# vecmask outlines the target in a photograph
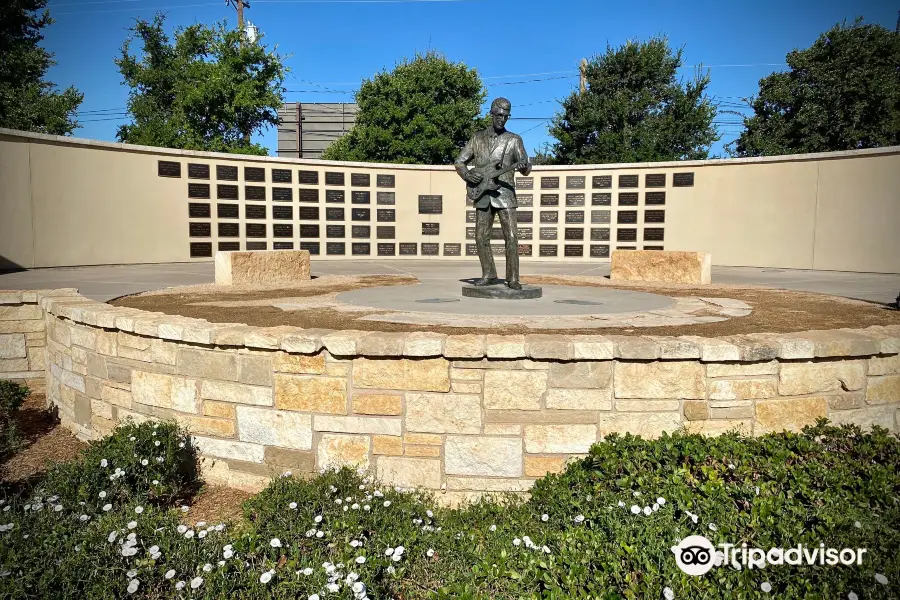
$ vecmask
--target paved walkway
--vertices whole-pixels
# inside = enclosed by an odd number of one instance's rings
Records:
[[[0,274],[0,289],[39,289],[75,287],[85,296],[102,301],[139,292],[167,287],[213,282],[214,268],[211,262],[51,268]],[[900,275],[740,267],[712,267],[712,282],[727,284],[753,284],[793,290],[819,292],[884,303],[892,303],[900,292]],[[313,274],[376,274],[409,273],[424,281],[460,280],[480,275],[478,263],[473,261],[401,260],[347,260],[341,261],[313,261]],[[522,274],[609,275],[609,263],[594,266],[586,263],[543,263],[522,263]],[[502,261],[498,265],[498,272],[503,270]]]

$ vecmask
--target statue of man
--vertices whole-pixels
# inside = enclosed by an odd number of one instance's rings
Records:
[[[463,149],[455,162],[456,171],[472,187],[484,182],[485,174],[503,168],[508,170],[495,178],[497,189],[489,189],[473,202],[476,210],[476,244],[482,270],[482,277],[474,282],[477,287],[499,283],[490,244],[491,232],[495,214],[498,215],[505,242],[506,270],[506,285],[512,289],[520,291],[516,209],[517,205],[513,170],[518,170],[523,175],[528,175],[532,170],[521,137],[504,129],[512,110],[510,101],[501,97],[492,102],[490,113],[492,126],[475,133]],[[471,160],[474,164],[472,170],[466,166]]]

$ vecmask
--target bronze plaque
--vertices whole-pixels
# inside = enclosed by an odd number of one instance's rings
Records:
[[[376,226],[376,239],[395,239],[396,236],[395,231],[395,226]]]
[[[225,199],[238,200],[238,185],[222,184],[217,184],[217,199]]]
[[[610,228],[592,228],[591,230],[590,237],[591,241],[610,241]]]
[[[618,188],[635,188],[639,186],[639,176],[635,174],[636,175],[619,175],[618,180]]]
[[[653,188],[660,187],[665,187],[666,183],[666,173],[660,174],[645,174],[645,187]]]
[[[643,241],[664,241],[664,228],[645,228],[643,232]]]
[[[244,181],[261,182],[265,182],[265,169],[256,167],[244,167]]]
[[[566,187],[570,189],[585,189],[585,176],[566,176]]]
[[[533,177],[515,177],[515,189],[533,189],[534,185]]]
[[[533,211],[528,211],[517,211],[516,216],[517,223],[533,223]]]
[[[218,237],[239,237],[239,223],[217,223],[218,233]]]
[[[591,223],[598,224],[610,223],[611,215],[611,210],[591,210]]]
[[[163,161],[161,159],[158,163],[158,177],[164,177],[181,178],[181,163],[173,161]]]
[[[529,227],[525,228],[519,227],[517,230],[517,235],[518,239],[523,240],[531,240],[533,236],[533,228]]]
[[[292,183],[292,171],[289,169],[276,169],[272,168],[272,183]]]
[[[319,189],[300,188],[298,194],[298,202],[317,203],[319,200]]]
[[[644,213],[644,223],[665,223],[665,210],[646,210]]]
[[[189,203],[189,218],[211,218],[211,208],[210,204],[206,203]]]
[[[248,201],[266,201],[266,188],[262,186],[251,186],[247,185],[245,188],[245,199]]]
[[[371,245],[370,243],[353,243],[351,246],[352,255],[369,255],[371,251],[370,249]]]
[[[248,251],[253,250],[268,250],[268,243],[265,241],[246,241],[246,248]]]
[[[417,243],[399,243],[399,255],[404,256],[414,255],[418,255],[418,247]]]
[[[470,239],[474,240],[475,238],[475,232],[476,228],[474,227],[467,227],[466,230],[466,239]]]
[[[211,223],[207,222],[189,222],[189,237],[211,237]]]
[[[318,185],[318,171],[299,170],[298,173],[298,180],[300,184],[309,185]]]
[[[210,165],[197,163],[188,163],[188,179],[203,179],[208,180],[210,177]]]
[[[192,242],[190,245],[190,257],[212,257],[212,242]]]
[[[560,182],[560,177],[541,177],[541,189],[558,189]]]
[[[326,225],[326,238],[345,238],[345,225]]]
[[[442,214],[442,195],[418,195],[418,214]]]
[[[266,225],[258,223],[245,223],[245,233],[246,237],[266,237]]]
[[[638,222],[637,215],[638,215],[637,211],[617,211],[617,224],[634,224]]]
[[[554,211],[541,211],[540,216],[540,223],[558,223],[558,213]]]
[[[210,184],[190,183],[188,185],[188,197],[196,199],[210,199]]]
[[[618,246],[617,244],[616,249],[617,250],[636,250],[636,247],[630,246]]]
[[[220,241],[218,244],[218,251],[240,251],[240,242],[224,242]]]
[[[590,245],[590,257],[597,258],[609,258],[609,245]]]
[[[343,216],[345,215],[344,208],[340,207],[326,207],[325,212],[325,219],[333,221],[343,221],[345,217]]]
[[[533,248],[532,244],[518,244],[518,249],[517,251],[519,256],[532,256]]]
[[[396,256],[396,244],[392,243],[377,243],[377,256]]]
[[[344,190],[325,190],[325,203],[345,203],[345,194]]]
[[[641,248],[644,250],[656,251],[660,251],[664,250],[664,246],[649,246],[645,245]]]
[[[422,235],[439,235],[440,231],[440,224],[438,223],[428,222],[430,223],[422,223]]]
[[[584,223],[584,211],[566,211],[565,216],[565,223]]]
[[[274,223],[273,226],[273,237],[278,238],[293,237],[293,224],[283,223]]]
[[[583,257],[583,245],[564,245],[564,256],[569,257]]]
[[[377,209],[376,213],[376,222],[395,222],[396,218],[396,214],[395,209]]]
[[[355,221],[365,221],[370,220],[370,209],[366,208],[353,208],[351,212],[352,220]]]
[[[541,227],[539,231],[539,238],[542,240],[556,240],[558,237],[558,230],[555,228],[545,228]]]
[[[584,229],[580,228],[565,228],[565,234],[564,239],[569,240],[584,240]]]
[[[490,244],[491,251],[494,256],[501,256],[505,255],[505,247],[506,246],[502,245]]]
[[[351,234],[352,238],[361,239],[369,239],[371,236],[371,227],[367,225],[351,225]]]
[[[559,194],[541,194],[540,199],[540,206],[558,206],[560,201]]]
[[[217,206],[217,218],[234,219],[239,219],[239,205],[233,204],[226,204],[219,203]]]
[[[245,205],[245,219],[266,219],[266,205]]]
[[[694,172],[684,172],[682,173],[675,173],[673,176],[673,187],[690,187],[694,185]]]
[[[637,206],[638,204],[639,194],[636,192],[620,192],[618,195],[618,204],[621,206]]]
[[[273,241],[273,250],[294,250],[294,242],[277,241]]]
[[[320,242],[305,242],[301,241],[299,250],[306,250],[312,255],[320,255]]]
[[[466,255],[469,256],[478,256],[477,245],[475,244],[466,244]]]
[[[378,174],[376,178],[376,186],[382,188],[395,188],[395,175],[391,174]]]
[[[351,186],[356,187],[370,187],[370,174],[351,173]]]
[[[612,184],[612,175],[602,175],[598,176],[592,176],[592,188],[597,188],[602,189],[611,188]]]
[[[585,206],[585,194],[581,193],[571,193],[566,195],[566,206]]]
[[[273,219],[282,220],[293,220],[293,206],[273,206]]]
[[[475,223],[476,221],[476,215],[475,211],[466,211],[466,223]]]
[[[517,201],[518,207],[533,207],[533,194],[518,194],[517,197]]]
[[[218,180],[233,181],[238,181],[238,166],[220,165],[216,165],[216,177]]]
[[[621,228],[617,230],[617,242],[628,242],[637,240],[637,229],[633,228]]]
[[[301,224],[299,227],[299,237],[304,238],[318,238],[320,235],[320,226],[318,225]]]
[[[273,201],[292,201],[293,197],[292,190],[293,192],[293,188],[277,187],[272,187],[272,197]]]
[[[443,256],[461,256],[461,244],[457,243],[445,243],[443,247]]]
[[[556,257],[558,254],[558,247],[555,245],[545,245],[541,244],[539,247],[539,257]]]
[[[493,240],[504,240],[503,232],[501,228],[497,227],[491,228],[490,239]]]
[[[342,172],[325,172],[325,185],[334,185],[341,186],[345,185],[345,174]]]
[[[298,209],[298,220],[319,220],[319,207],[300,206]]]
[[[650,205],[664,205],[666,197],[666,192],[662,191],[657,191],[653,192],[645,192],[645,204]]]
[[[607,192],[601,193],[592,193],[592,205],[597,206],[610,206],[611,204],[612,194]]]
[[[326,242],[326,255],[344,255],[346,252],[346,244],[343,242]]]
[[[363,204],[367,205],[371,203],[370,200],[370,191],[356,190],[351,192],[351,204]]]
[[[435,256],[439,255],[439,244],[435,243],[421,243],[421,254],[424,256]]]
[[[376,193],[376,201],[378,205],[395,205],[395,192],[382,192],[380,191]]]

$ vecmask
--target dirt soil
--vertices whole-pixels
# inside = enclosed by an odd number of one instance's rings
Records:
[[[501,334],[544,333],[677,336],[692,335],[712,337],[764,332],[780,333],[841,328],[862,328],[874,325],[900,325],[900,312],[884,305],[821,294],[760,287],[714,285],[699,287],[684,285],[611,282],[601,277],[566,277],[532,276],[522,278],[525,283],[583,286],[633,290],[677,297],[689,296],[733,298],[748,303],[753,309],[751,315],[714,323],[664,327],[533,330],[517,325],[491,327],[489,332]],[[225,291],[212,285],[165,289],[116,299],[111,304],[168,314],[205,319],[214,323],[240,323],[265,327],[287,325],[306,328],[343,329],[397,332],[429,331],[451,334],[483,333],[489,329],[403,324],[361,320],[363,316],[385,312],[376,310],[349,313],[328,308],[302,311],[285,311],[259,301],[316,296],[372,286],[415,284],[416,280],[409,277],[387,276],[331,277],[290,288],[268,289],[260,287]],[[253,306],[231,305],[251,301]]]

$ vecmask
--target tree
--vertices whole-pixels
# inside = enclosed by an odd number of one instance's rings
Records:
[[[709,74],[697,75],[687,83],[677,80],[677,69],[682,66],[682,49],[672,52],[665,38],[654,38],[646,42],[629,42],[616,50],[608,46],[604,55],[592,57],[588,62],[585,71],[587,86],[585,93],[574,91],[561,102],[561,110],[554,118],[548,133],[558,141],[549,146],[555,164],[574,164],[681,160],[706,158],[712,143],[719,138],[713,123],[717,111],[704,93],[709,82]]]
[[[158,13],[151,22],[139,19],[123,45],[120,58],[115,61],[126,84],[131,88],[127,107],[134,123],[118,127],[118,141],[153,146],[246,154],[267,155],[266,147],[250,142],[249,134],[278,123],[277,112],[282,103],[283,83],[286,72],[282,57],[266,49],[261,43],[246,42],[242,32],[228,29],[223,21],[210,28],[200,23],[176,30],[174,45],[163,31],[164,16]],[[130,53],[130,43],[138,38],[143,44],[143,55],[140,59]]]
[[[759,95],[750,102],[754,115],[744,119],[745,130],[735,142],[733,154],[740,156],[757,156],[847,150],[900,144],[900,32],[893,32],[879,25],[865,25],[858,19],[851,25],[839,24],[820,36],[809,49],[792,51],[785,57],[790,71],[772,74],[760,80]]]
[[[49,68],[54,65],[53,55],[38,45],[43,38],[41,30],[54,22],[45,8],[48,0],[3,0],[0,4],[0,87],[0,127],[60,135],[69,135],[77,126],[75,112],[83,100],[83,96],[73,86],[59,92],[55,85],[43,79]]]
[[[427,164],[451,164],[474,131],[486,122],[478,117],[486,92],[476,71],[461,63],[453,63],[437,53],[429,52],[424,55],[417,54],[413,60],[400,62],[391,73],[383,71],[370,80],[364,80],[356,96],[358,107],[357,119],[350,131],[327,148],[322,158],[334,160]]]

